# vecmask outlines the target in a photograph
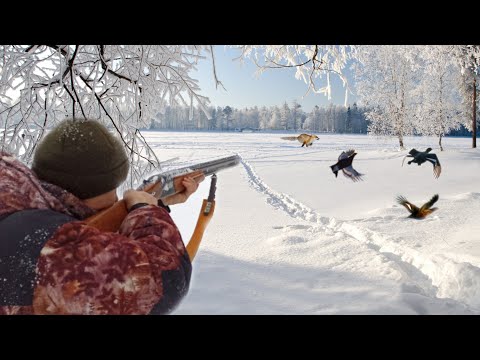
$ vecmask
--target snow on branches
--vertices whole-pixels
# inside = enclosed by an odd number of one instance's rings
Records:
[[[346,90],[345,101],[345,107],[348,101],[348,93],[349,89],[347,80],[342,71],[349,60],[355,57],[356,47],[351,45],[266,45],[262,46],[254,45],[243,45],[239,46],[232,46],[241,50],[240,60],[249,59],[253,61],[258,67],[258,75],[269,69],[290,68],[295,68],[295,78],[303,81],[308,85],[306,95],[310,91],[326,95],[330,101],[331,98],[331,88],[330,77],[332,74],[337,76],[341,79]],[[318,82],[326,75],[326,82],[323,86],[319,87]]]
[[[200,95],[198,82],[189,75],[199,59],[204,58],[204,51],[210,52],[209,46],[163,45],[0,45],[0,142],[2,150],[13,153],[27,163],[31,161],[36,145],[47,130],[65,118],[92,119],[102,122],[120,136],[130,156],[132,166],[130,182],[141,179],[144,175],[159,165],[159,161],[142,136],[138,129],[146,126],[164,105],[190,105],[194,101],[204,107],[209,99]]]

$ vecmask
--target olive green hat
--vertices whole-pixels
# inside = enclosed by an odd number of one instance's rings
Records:
[[[115,189],[126,179],[129,168],[129,162],[123,144],[104,126],[96,121],[65,120],[51,130],[39,144],[34,155],[32,169],[40,179],[57,185],[69,191],[81,199],[91,198]]]

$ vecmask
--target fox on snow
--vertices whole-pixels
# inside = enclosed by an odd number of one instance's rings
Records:
[[[318,140],[319,140],[318,136],[311,134],[302,134],[298,136],[284,137],[280,138],[284,140],[289,140],[293,141],[294,140],[298,140],[301,144],[302,142],[302,147],[305,146],[307,147],[312,145],[313,141]]]

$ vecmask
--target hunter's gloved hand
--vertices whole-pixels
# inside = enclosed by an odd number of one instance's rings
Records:
[[[185,188],[184,191],[167,197],[162,200],[165,205],[172,205],[186,202],[191,195],[198,189],[199,183],[205,179],[205,176],[203,174],[194,178],[190,177],[185,177],[182,182],[182,184]]]
[[[156,205],[157,205],[158,200],[152,195],[146,192],[142,191],[130,190],[128,190],[124,192],[123,199],[125,200],[126,204],[127,210],[130,210],[133,205],[141,203]]]

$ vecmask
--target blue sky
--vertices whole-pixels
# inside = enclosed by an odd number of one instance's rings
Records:
[[[304,111],[310,112],[315,105],[324,106],[331,103],[343,105],[345,92],[341,80],[335,76],[331,76],[332,90],[332,98],[330,102],[324,94],[315,94],[311,92],[304,97],[308,86],[301,80],[294,79],[294,69],[269,69],[258,77],[255,75],[256,65],[248,61],[243,64],[232,60],[240,54],[236,49],[226,48],[218,44],[215,48],[215,56],[217,76],[227,90],[220,87],[216,90],[213,78],[211,59],[200,62],[197,72],[192,73],[193,77],[199,80],[203,95],[208,96],[211,101],[211,105],[224,107],[228,105],[237,108],[260,106],[282,105],[285,100],[290,106],[295,99],[301,104]],[[356,99],[351,93],[349,97],[350,105]],[[322,82],[326,81],[325,76]]]

